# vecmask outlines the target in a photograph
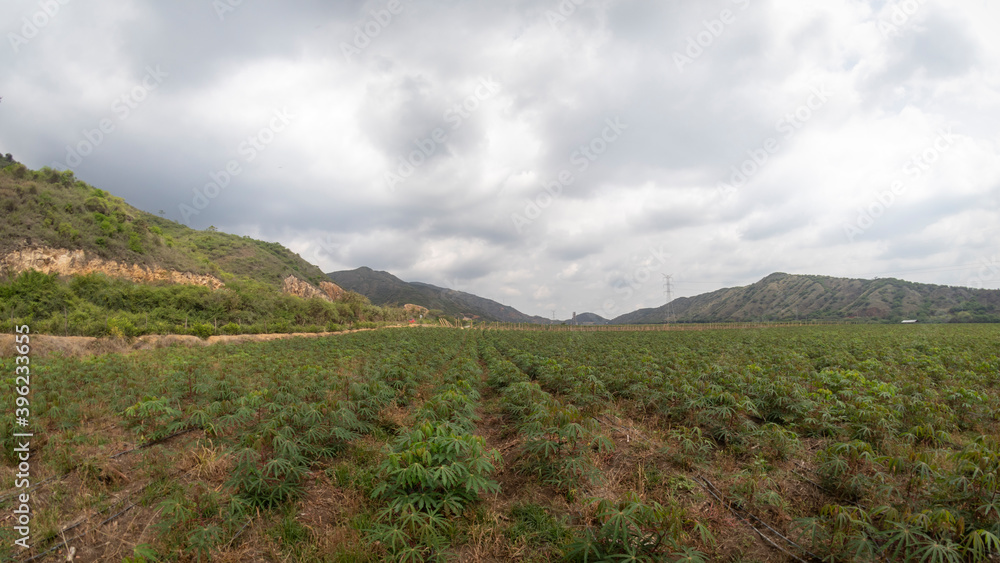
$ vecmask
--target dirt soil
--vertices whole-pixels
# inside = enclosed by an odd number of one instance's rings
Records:
[[[247,342],[259,342],[298,337],[322,337],[376,329],[359,329],[337,332],[252,334],[211,336],[206,340],[190,335],[147,335],[132,339],[39,335],[30,335],[31,355],[39,357],[54,354],[78,357],[111,353],[125,353],[136,350],[156,349],[173,346],[201,346]],[[1,334],[0,339],[0,357],[10,357],[15,355],[15,336],[10,334]]]

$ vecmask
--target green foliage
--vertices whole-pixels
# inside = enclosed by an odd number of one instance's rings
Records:
[[[488,478],[500,458],[496,451],[487,451],[482,437],[462,433],[451,424],[425,422],[399,437],[381,466],[385,482],[374,490],[373,496],[389,500],[389,510],[398,515],[411,506],[423,512],[439,514],[446,516],[460,514],[468,504],[475,501],[481,493],[495,493],[499,485]]]
[[[594,419],[584,416],[575,405],[565,403],[549,394],[534,382],[521,381],[510,385],[504,390],[503,408],[512,415],[523,438],[524,468],[539,475],[543,481],[567,493],[579,487],[595,482],[599,476],[591,457],[591,449],[602,453],[614,450],[612,442],[599,433],[599,426]]]
[[[140,440],[152,441],[163,437],[176,431],[181,427],[180,422],[181,411],[171,406],[170,401],[167,397],[151,397],[147,396],[124,410],[124,416],[131,424],[133,428],[138,434]]]
[[[228,483],[235,488],[240,498],[250,506],[268,509],[273,508],[297,498],[302,493],[301,480],[305,472],[301,458],[291,459],[284,457],[275,457],[267,461],[254,450],[243,450],[237,454],[238,462]]]
[[[614,502],[604,499],[596,500],[594,520],[595,526],[588,528],[568,546],[565,558],[569,561],[647,561],[660,560],[671,548],[680,549],[679,540],[685,516],[672,507],[665,507],[657,503],[645,504],[633,492]],[[694,550],[686,549],[680,554],[685,560],[698,561],[702,554]]]
[[[214,329],[212,325],[207,323],[197,323],[192,326],[191,333],[193,335],[203,339],[207,339],[214,334]]]
[[[283,279],[292,274],[315,283],[326,278],[321,271],[281,245],[218,232],[198,231],[132,207],[119,198],[77,180],[72,172],[44,169],[35,173],[16,163],[0,167],[0,208],[6,215],[0,230],[0,253],[4,254],[17,247],[20,240],[28,238],[36,245],[83,250],[88,254],[128,264],[132,263],[200,274],[230,273],[246,279],[255,279],[274,289],[280,289]],[[215,264],[218,270],[214,273],[211,264]]]
[[[108,327],[110,335],[121,338],[129,338],[137,336],[140,332],[128,317],[116,317],[108,319]]]
[[[224,289],[214,290],[201,286],[173,284],[161,285],[140,284],[99,274],[81,275],[66,279],[31,271],[5,280],[0,277],[0,330],[12,330],[9,325],[11,318],[32,324],[33,331],[63,335],[105,336],[112,332],[112,324],[119,322],[122,335],[133,336],[155,333],[191,334],[195,325],[211,325],[210,333],[203,327],[197,328],[197,336],[216,334],[216,322],[221,333],[303,332],[322,332],[324,327],[336,331],[344,329],[340,323],[354,321],[344,304],[316,299],[304,299],[284,294],[263,284],[241,280],[230,280]],[[397,314],[397,310],[377,308],[378,314],[390,320]],[[230,324],[242,327],[235,332]],[[376,322],[365,326],[382,326]]]
[[[142,242],[142,237],[137,233],[130,233],[129,236],[128,246],[131,251],[140,254],[144,253]]]
[[[560,546],[572,538],[572,534],[564,521],[556,518],[542,507],[536,504],[517,504],[510,509],[508,516],[511,523],[504,532],[508,538],[515,542],[523,541],[529,545],[536,546],[547,544],[555,546]]]
[[[730,506],[763,529],[764,522],[802,548],[764,532],[800,558],[833,561],[954,561],[986,563],[1000,554],[1000,423],[996,327],[942,325],[917,327],[850,327],[654,333],[546,333],[404,328],[236,345],[154,349],[84,357],[32,355],[31,425],[33,474],[57,477],[38,490],[39,537],[81,512],[113,515],[129,496],[145,507],[153,523],[140,537],[122,525],[127,554],[134,559],[188,561],[241,553],[248,559],[321,560],[454,560],[462,557],[535,560],[746,561],[777,558],[764,544],[729,511]],[[76,303],[78,294],[113,307],[158,296],[99,276],[83,276],[64,285],[36,274],[16,283],[19,291],[73,291],[66,301],[72,322],[106,323],[95,303]],[[0,356],[0,402],[15,404],[15,359]],[[14,473],[14,418],[0,419],[5,470]],[[211,304],[208,289],[184,288],[169,299]],[[142,327],[143,318],[125,312],[106,320],[116,330]],[[109,460],[125,448],[115,426],[135,433],[137,450]],[[714,479],[721,504],[693,480],[699,474]],[[250,534],[267,544],[265,556],[256,543],[240,545]],[[329,552],[331,536],[341,545],[366,546]],[[502,474],[498,449],[510,465]],[[588,494],[614,497],[581,502]]]

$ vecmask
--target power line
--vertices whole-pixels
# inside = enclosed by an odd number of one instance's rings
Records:
[[[662,274],[664,281],[664,289],[666,301],[667,315],[667,320],[669,323],[673,316],[672,305],[672,274]]]

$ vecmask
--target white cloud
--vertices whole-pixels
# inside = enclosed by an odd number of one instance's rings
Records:
[[[551,0],[482,4],[409,3],[352,62],[338,48],[380,3],[303,1],[296,9],[248,1],[221,21],[206,2],[188,0],[153,5],[114,2],[72,3],[20,51],[1,50],[0,149],[36,168],[64,158],[64,148],[107,114],[114,99],[135,85],[146,65],[161,65],[171,76],[77,171],[80,176],[147,210],[165,209],[172,218],[211,172],[238,156],[239,142],[266,125],[272,110],[288,107],[297,118],[193,223],[281,241],[328,271],[365,266],[502,300],[528,313],[565,318],[615,299],[624,310],[663,303],[661,273],[674,274],[676,297],[754,281],[773,271],[854,276],[922,269],[913,279],[955,284],[969,278],[967,267],[996,249],[1000,185],[1000,77],[1000,43],[993,30],[1000,8],[991,3],[950,4],[929,0],[890,38],[880,31],[879,20],[892,17],[893,2],[836,0],[818,5],[786,0],[685,4],[591,0],[555,28],[545,19]],[[446,129],[448,139],[397,190],[387,190],[385,172],[437,128]],[[737,17],[682,73],[671,57],[725,8]],[[564,169],[575,178],[521,233],[511,219]],[[585,171],[571,160],[574,151],[594,140],[613,117],[629,126]],[[897,180],[907,186],[861,235],[849,240],[843,230]],[[743,186],[724,197],[717,189],[771,137],[779,146]],[[907,174],[907,161],[932,145],[940,129],[951,127],[959,140],[920,174]],[[443,112],[473,95],[484,76],[501,85],[454,128]],[[830,96],[788,138],[778,122],[800,109],[818,86]],[[15,0],[0,6],[0,19],[13,31],[38,2]],[[645,268],[651,276],[627,298],[613,285]],[[651,260],[649,247],[665,248],[670,260]]]

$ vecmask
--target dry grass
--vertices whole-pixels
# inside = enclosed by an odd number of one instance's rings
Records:
[[[233,465],[232,455],[222,446],[216,446],[209,440],[207,444],[199,444],[187,454],[184,467],[189,467],[193,475],[200,479],[221,482],[227,477]]]
[[[190,347],[248,342],[263,342],[291,338],[316,338],[378,329],[357,329],[337,332],[252,334],[211,336],[206,340],[190,335],[145,335],[134,339],[85,337],[79,336],[31,335],[31,356],[42,357],[55,354],[71,357],[80,357],[107,354],[122,354],[138,350],[158,349],[174,346],[186,346]],[[13,357],[15,353],[15,337],[11,334],[1,334],[0,339],[0,357]]]

